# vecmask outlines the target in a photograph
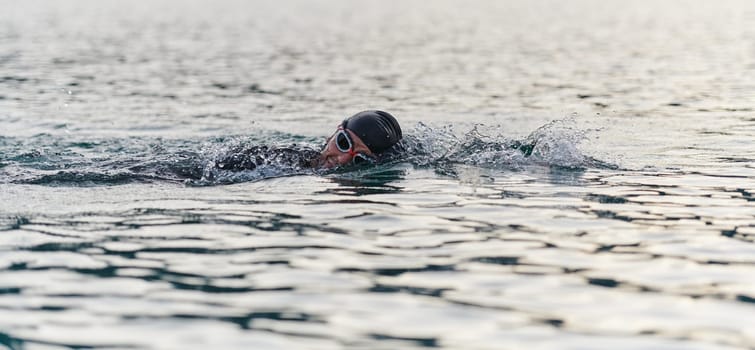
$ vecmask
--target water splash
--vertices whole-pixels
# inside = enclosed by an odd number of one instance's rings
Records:
[[[257,181],[268,178],[298,175],[359,173],[365,169],[349,167],[334,170],[312,169],[310,163],[321,147],[322,139],[276,132],[262,132],[255,135],[193,140],[147,139],[140,138],[89,140],[78,140],[59,136],[43,135],[24,140],[7,138],[0,140],[3,155],[0,159],[0,181],[32,184],[74,186],[114,185],[127,183],[168,181],[201,186]],[[529,166],[546,166],[570,169],[599,168],[616,168],[582,153],[578,145],[587,138],[588,131],[578,128],[572,117],[546,123],[521,141],[506,136],[504,127],[479,124],[464,132],[459,132],[451,125],[433,127],[423,123],[417,124],[375,170],[382,171],[398,163],[416,167],[432,168],[439,174],[456,176],[460,166],[507,170],[521,170]]]
[[[535,130],[523,140],[517,140],[505,136],[502,126],[488,126],[477,123],[471,130],[458,134],[451,124],[435,128],[419,122],[408,134],[402,144],[407,153],[406,160],[417,166],[446,167],[452,164],[457,164],[498,169],[520,169],[532,165],[580,169],[596,167],[601,168],[615,168],[615,166],[585,155],[579,148],[579,144],[586,139],[589,131],[578,128],[573,117],[551,121]]]
[[[245,182],[285,176],[313,174],[317,171],[309,166],[313,158],[317,153],[311,140],[288,134],[277,134],[278,138],[273,139],[267,144],[260,145],[258,140],[246,138],[233,138],[221,144],[204,144],[203,149],[203,165],[201,178],[187,180],[186,184],[200,186]],[[299,143],[288,144],[284,141],[298,141]]]
[[[587,138],[587,131],[577,128],[574,118],[570,117],[569,118],[551,121],[537,129],[526,138],[525,143],[533,145],[532,152],[532,161],[542,164],[570,168],[577,168],[592,167],[596,165],[590,157],[584,155],[578,146],[583,141]]]
[[[139,182],[166,181],[180,182],[188,178],[198,177],[197,169],[201,160],[196,152],[188,151],[195,146],[195,142],[184,140],[142,139],[137,138],[119,139],[72,139],[64,137],[41,134],[28,139],[6,138],[0,147],[2,156],[0,162],[4,164],[0,169],[0,182],[49,185],[78,186],[110,185]]]

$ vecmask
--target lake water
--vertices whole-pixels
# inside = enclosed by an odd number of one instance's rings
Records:
[[[0,19],[0,349],[755,349],[755,1],[550,1],[291,1],[1,1]],[[394,113],[404,129],[406,154],[396,161],[368,168],[315,171],[278,165],[244,172],[217,172],[212,165],[238,145],[319,147],[342,119],[361,110],[378,108]],[[535,144],[530,157],[505,146],[517,141]]]

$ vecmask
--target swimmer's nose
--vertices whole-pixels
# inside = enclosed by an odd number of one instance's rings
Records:
[[[328,168],[332,168],[337,166],[346,164],[351,160],[351,156],[349,154],[345,153],[340,153],[336,154],[328,155],[325,159],[325,161],[324,166]]]
[[[339,153],[336,157],[339,166],[340,165],[346,164],[351,161],[351,155],[347,153]]]

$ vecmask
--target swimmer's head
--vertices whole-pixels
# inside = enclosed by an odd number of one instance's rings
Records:
[[[396,119],[389,113],[377,110],[371,110],[358,113],[344,120],[333,135],[329,138],[321,154],[320,165],[327,168],[353,163],[374,160],[382,153],[397,144],[402,139],[402,131]]]
[[[391,147],[401,140],[402,136],[402,131],[396,119],[390,114],[386,112],[377,110],[371,110],[358,113],[343,121],[341,125],[344,129],[350,130],[354,132],[374,154],[379,154]]]

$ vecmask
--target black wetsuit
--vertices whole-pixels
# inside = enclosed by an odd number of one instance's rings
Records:
[[[215,165],[218,169],[235,171],[248,170],[253,170],[260,166],[267,165],[298,169],[311,168],[320,154],[317,150],[310,148],[293,145],[289,147],[259,146],[241,146],[231,150],[228,154],[216,161]]]

